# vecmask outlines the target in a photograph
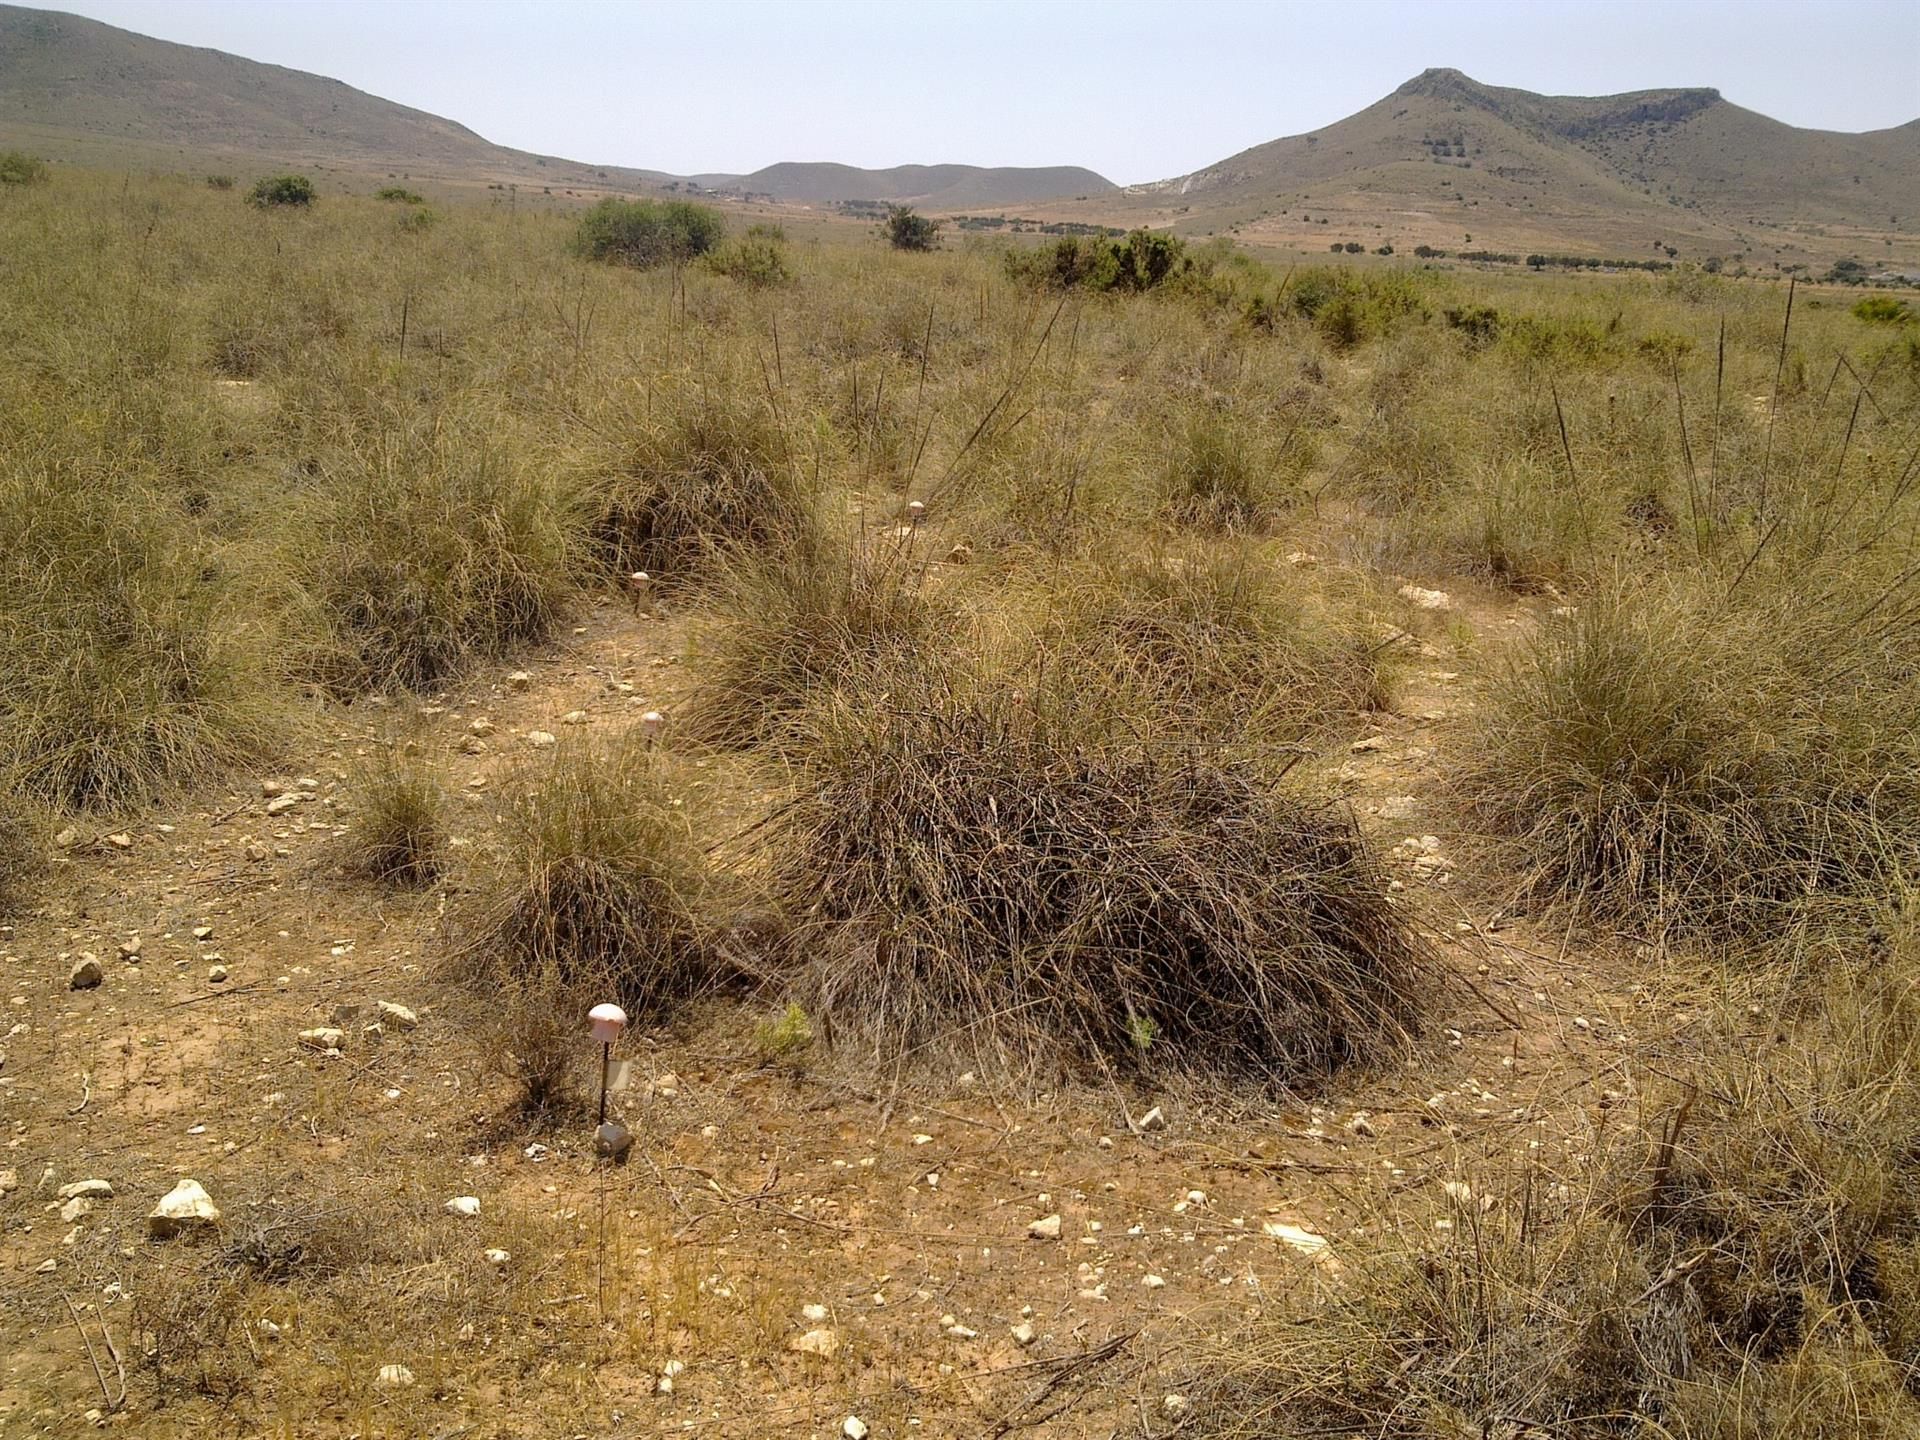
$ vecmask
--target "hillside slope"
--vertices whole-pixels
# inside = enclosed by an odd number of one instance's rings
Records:
[[[1134,214],[1192,232],[1223,230],[1291,244],[1347,238],[1382,243],[1640,253],[1655,245],[1774,259],[1856,248],[1894,258],[1920,252],[1920,123],[1859,135],[1798,129],[1732,104],[1712,89],[1658,90],[1603,97],[1552,97],[1482,84],[1453,69],[1424,72],[1372,106],[1323,129],[1254,146],[1202,170],[1126,191],[1125,206]],[[1877,253],[1859,245],[1866,238],[1881,242]]]
[[[638,185],[659,179],[649,172],[591,166],[500,147],[453,121],[373,96],[333,79],[201,48],[173,44],[74,15],[0,4],[0,139],[15,138],[87,159],[118,150],[147,156],[301,164],[372,173],[400,170],[416,176],[475,181],[515,180],[586,185]]]
[[[330,78],[140,35],[75,15],[0,4],[0,139],[83,160],[139,156],[153,163],[274,163],[475,183],[506,182],[599,189],[644,189],[676,183],[782,201],[891,200],[942,208],[1004,206],[1050,197],[1108,195],[1118,187],[1079,167],[904,166],[877,171],[832,164],[778,164],[748,175],[677,177],[651,170],[592,165],[500,147],[456,122],[374,96]]]

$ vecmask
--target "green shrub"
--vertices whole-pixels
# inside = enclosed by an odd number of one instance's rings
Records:
[[[424,204],[424,197],[402,186],[391,185],[380,188],[375,192],[376,198],[384,201],[414,205]]]
[[[257,208],[290,207],[309,207],[317,196],[316,188],[307,177],[295,173],[259,179],[247,195],[247,203]]]
[[[1906,301],[1890,296],[1876,295],[1864,298],[1851,307],[1851,315],[1864,322],[1880,324],[1905,324],[1913,317]]]
[[[777,817],[776,887],[788,912],[812,917],[796,951],[813,957],[797,981],[800,999],[830,1044],[887,1063],[945,1053],[1022,1070],[1237,1075],[1280,1085],[1306,1082],[1343,1063],[1375,1061],[1399,1048],[1424,994],[1424,953],[1388,902],[1366,846],[1345,810],[1275,790],[1256,774],[1203,748],[1107,741],[1112,719],[961,683],[944,672],[828,699],[818,710],[800,795]]]
[[[1097,291],[1143,292],[1195,271],[1195,261],[1187,253],[1184,240],[1170,233],[1137,229],[1118,239],[1090,236],[1065,236],[1050,245],[1028,250],[1009,250],[1003,261],[1010,277],[1020,281],[1066,289],[1079,287]]]
[[[48,172],[44,162],[20,150],[0,151],[0,185],[21,186],[45,182]]]
[[[607,197],[588,210],[577,225],[573,243],[575,252],[589,258],[645,269],[661,265],[685,263],[711,251],[725,238],[725,220],[717,210],[685,201],[626,200]]]
[[[779,225],[756,225],[749,228],[745,235],[708,253],[704,262],[709,269],[753,288],[765,288],[791,283],[793,273],[787,259],[784,230]]]
[[[555,487],[513,445],[478,430],[445,425],[402,429],[345,447],[315,485],[288,507],[284,567],[317,613],[318,638],[304,659],[311,674],[338,694],[441,683],[475,660],[496,657],[549,636],[571,597],[568,572],[574,546],[573,522]]]
[[[931,251],[937,247],[941,222],[921,215],[906,206],[890,205],[885,223],[885,232],[892,247],[897,250],[918,251]]]

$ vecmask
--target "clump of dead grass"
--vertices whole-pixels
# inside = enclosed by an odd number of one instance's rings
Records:
[[[928,564],[918,547],[892,535],[866,536],[810,525],[782,544],[725,558],[698,643],[702,679],[683,716],[692,733],[718,744],[737,745],[774,740],[785,733],[813,696],[951,642],[960,620],[952,606],[928,588]]]
[[[967,693],[947,680],[894,677],[888,692],[839,697],[819,709],[802,792],[776,817],[775,884],[791,912],[813,917],[798,996],[828,1042],[886,1060],[936,1049],[977,1051],[986,1063],[1144,1073],[1200,1071],[1303,1084],[1342,1064],[1391,1054],[1419,1014],[1424,953],[1396,913],[1349,814],[1299,791],[1273,787],[1253,769],[1215,753],[1109,740],[1099,720],[1004,693]]]
[[[1458,777],[1463,795],[1487,830],[1511,840],[1528,897],[1579,903],[1598,916],[1654,932],[1722,939],[1767,933],[1814,905],[1870,902],[1912,859],[1920,842],[1920,758],[1911,729],[1886,723],[1913,703],[1910,671],[1896,643],[1849,626],[1855,596],[1771,591],[1749,598],[1699,584],[1616,583],[1589,596],[1573,614],[1551,618],[1496,671],[1486,690]]]
[[[1239,1436],[1339,1432],[1428,1440],[1536,1429],[1585,1436],[1658,1434],[1700,1440],[1911,1435],[1920,1424],[1914,1381],[1920,1308],[1913,1285],[1920,1231],[1920,955],[1911,936],[1879,933],[1864,947],[1826,952],[1771,976],[1772,1005],[1730,1005],[1696,1068],[1643,1096],[1641,1118],[1602,1121],[1581,1169],[1561,1181],[1529,1163],[1506,1188],[1457,1191],[1447,1204],[1449,1229],[1435,1230],[1431,1211],[1414,1205],[1384,1219],[1385,1243],[1342,1249],[1343,1274],[1308,1310],[1280,1303],[1215,1355],[1214,1382],[1199,1413],[1206,1433]]]
[[[443,872],[448,835],[444,818],[446,799],[440,775],[415,741],[390,740],[376,747],[361,767],[354,789],[357,803],[349,836],[349,869],[370,879],[405,888],[429,885]]]
[[[1111,686],[1141,713],[1164,713],[1215,736],[1241,734],[1272,740],[1299,740],[1387,704],[1388,682],[1381,645],[1364,630],[1357,609],[1308,592],[1300,576],[1254,545],[1171,544],[1148,552],[1111,554],[1069,570],[1047,598],[1053,612],[1042,641],[1073,677],[1069,683]]]

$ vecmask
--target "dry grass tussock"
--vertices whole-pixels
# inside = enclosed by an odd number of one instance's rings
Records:
[[[1844,906],[1872,906],[1911,864],[1920,840],[1920,757],[1912,729],[1894,718],[1911,713],[1915,698],[1905,636],[1855,624],[1873,600],[1804,583],[1729,596],[1723,586],[1622,579],[1512,652],[1489,679],[1457,777],[1463,795],[1487,830],[1510,839],[1525,893],[1536,900],[1577,902],[1602,918],[1658,933],[1724,940],[1767,935],[1793,919]]]
[[[861,680],[922,653],[948,648],[958,641],[962,622],[956,607],[931,580],[924,548],[889,534],[870,536],[816,522],[762,550],[735,552],[722,559],[696,645],[702,678],[683,717],[692,733],[724,746],[792,742],[794,724],[814,696]]]
[[[1422,1440],[1541,1431],[1579,1437],[1660,1435],[1682,1440],[1900,1438],[1920,1430],[1920,954],[1910,934],[1780,977],[1780,1009],[1771,1025],[1734,1009],[1690,1081],[1643,1097],[1642,1119],[1603,1121],[1587,1170],[1561,1179],[1521,1163],[1507,1185],[1452,1205],[1452,1230],[1434,1232],[1430,1213],[1384,1215],[1387,1240],[1371,1253],[1349,1253],[1347,1269],[1310,1313],[1283,1313],[1280,1304],[1215,1360],[1217,1387],[1204,1410],[1206,1433],[1238,1436],[1349,1433]]]
[[[1005,695],[966,694],[947,680],[896,676],[888,691],[836,698],[820,707],[801,793],[776,819],[776,887],[790,910],[812,921],[800,948],[813,959],[794,985],[830,1044],[881,1059],[956,1051],[997,1067],[1131,1073],[1208,1072],[1290,1084],[1309,1083],[1333,1066],[1391,1055],[1418,1017],[1426,957],[1388,902],[1366,847],[1345,811],[1264,781],[1254,770],[1211,752],[1110,740],[1086,717]]]
[[[288,570],[317,616],[297,633],[313,637],[304,668],[341,695],[442,683],[476,659],[496,657],[549,636],[573,596],[568,570],[576,544],[574,522],[553,479],[535,469],[510,437],[423,415],[344,445],[290,509],[283,542]]]
[[[24,454],[0,454],[0,784],[46,804],[79,809],[120,807],[210,777],[269,750],[284,733],[287,703],[275,690],[256,598],[211,538],[199,532],[164,495],[133,480],[88,484],[82,476]]]
[[[1174,541],[1143,551],[1116,549],[1068,567],[1027,602],[1041,613],[1035,642],[1058,684],[1111,689],[1134,714],[1157,715],[1210,737],[1284,743],[1327,732],[1388,703],[1390,684],[1382,645],[1368,631],[1359,597],[1313,589],[1267,549],[1256,544]]]
[[[370,879],[408,889],[430,885],[445,868],[448,834],[445,821],[446,795],[438,769],[426,759],[420,742],[391,738],[373,750],[362,763],[354,782],[355,805],[347,842],[349,870]]]

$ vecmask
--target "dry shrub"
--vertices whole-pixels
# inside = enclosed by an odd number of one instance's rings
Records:
[[[617,995],[630,1010],[648,1016],[712,988],[730,973],[711,922],[719,885],[677,799],[672,762],[633,734],[609,742],[568,744],[546,766],[521,772],[505,818],[505,855],[489,883],[459,961],[462,972],[485,987],[505,984],[541,1000],[560,995]]]
[[[1243,1074],[1278,1083],[1304,1082],[1344,1062],[1376,1060],[1394,1049],[1416,1016],[1423,973],[1421,948],[1401,923],[1348,813],[1269,785],[1248,768],[1214,755],[1099,742],[1097,724],[1064,709],[1042,714],[1015,698],[965,696],[939,682],[895,680],[893,692],[837,698],[817,713],[809,779],[776,819],[776,882],[791,911],[814,917],[813,962],[799,996],[826,1039],[891,1059],[930,1047],[976,1047],[988,1063]]]
[[[1920,1334],[1920,1291],[1913,1283],[1920,1234],[1920,952],[1910,937],[1777,977],[1777,989],[1801,1018],[1754,1028],[1744,1005],[1730,1015],[1693,1085],[1671,1084],[1649,1099],[1646,1122],[1602,1131],[1588,1173],[1569,1191],[1530,1169],[1509,1192],[1453,1206],[1453,1230],[1435,1233],[1425,1213],[1388,1221],[1389,1247],[1371,1254],[1347,1250],[1344,1276],[1312,1314],[1271,1311],[1217,1355],[1202,1428],[1231,1436],[1347,1433],[1440,1440],[1537,1430],[1574,1436],[1658,1435],[1706,1440],[1771,1440],[1775,1437],[1902,1437],[1920,1433],[1915,1337]]]
[[[109,808],[139,802],[267,751],[282,731],[283,701],[270,679],[267,642],[245,589],[183,513],[140,483],[93,474],[90,467],[38,462],[0,455],[0,776],[29,798],[58,807]]]
[[[45,864],[45,836],[41,816],[21,797],[0,787],[0,917],[5,917],[25,901],[29,887],[40,876]]]
[[[1387,703],[1380,646],[1363,631],[1357,616],[1306,593],[1297,577],[1254,548],[1204,543],[1106,558],[1071,571],[1051,596],[1057,610],[1047,641],[1072,670],[1071,684],[1103,683],[1130,697],[1130,708],[1167,713],[1216,733],[1299,739]]]
[[[680,377],[655,390],[642,417],[620,417],[632,430],[631,437],[601,473],[584,482],[582,498],[597,559],[618,575],[644,570],[669,584],[697,572],[715,552],[785,543],[804,529],[813,514],[808,488],[782,419],[771,401],[741,379]]]
[[[1529,896],[1579,902],[1603,918],[1662,932],[1713,938],[1764,934],[1811,907],[1870,901],[1913,855],[1920,840],[1920,755],[1913,730],[1886,721],[1913,706],[1909,667],[1885,639],[1849,626],[1855,601],[1843,595],[1778,594],[1728,599],[1699,585],[1647,586],[1619,580],[1566,619],[1547,622],[1501,666],[1488,686],[1458,779],[1464,796],[1487,829],[1512,841]]]
[[[1302,415],[1266,414],[1237,396],[1213,395],[1193,398],[1173,409],[1151,434],[1156,484],[1165,512],[1184,523],[1203,528],[1230,531],[1258,530],[1270,524],[1298,495],[1300,479],[1318,456],[1315,438]]]
[[[315,627],[326,637],[315,646],[308,667],[332,689],[347,694],[393,686],[424,687],[445,680],[469,664],[548,637],[570,600],[571,521],[555,486],[501,437],[461,424],[430,425],[424,421],[391,429],[348,448],[290,512],[292,523],[284,536],[288,570],[320,613]]]
[[[774,740],[786,732],[811,697],[946,642],[958,619],[952,607],[928,591],[926,561],[912,545],[812,527],[763,552],[737,553],[726,559],[700,640],[702,680],[683,716],[693,732],[719,744],[738,745]]]
[[[378,746],[361,768],[354,787],[356,805],[349,837],[349,869],[368,878],[404,888],[429,885],[441,874],[448,837],[443,815],[446,799],[438,772],[423,756],[418,742],[389,741]]]

